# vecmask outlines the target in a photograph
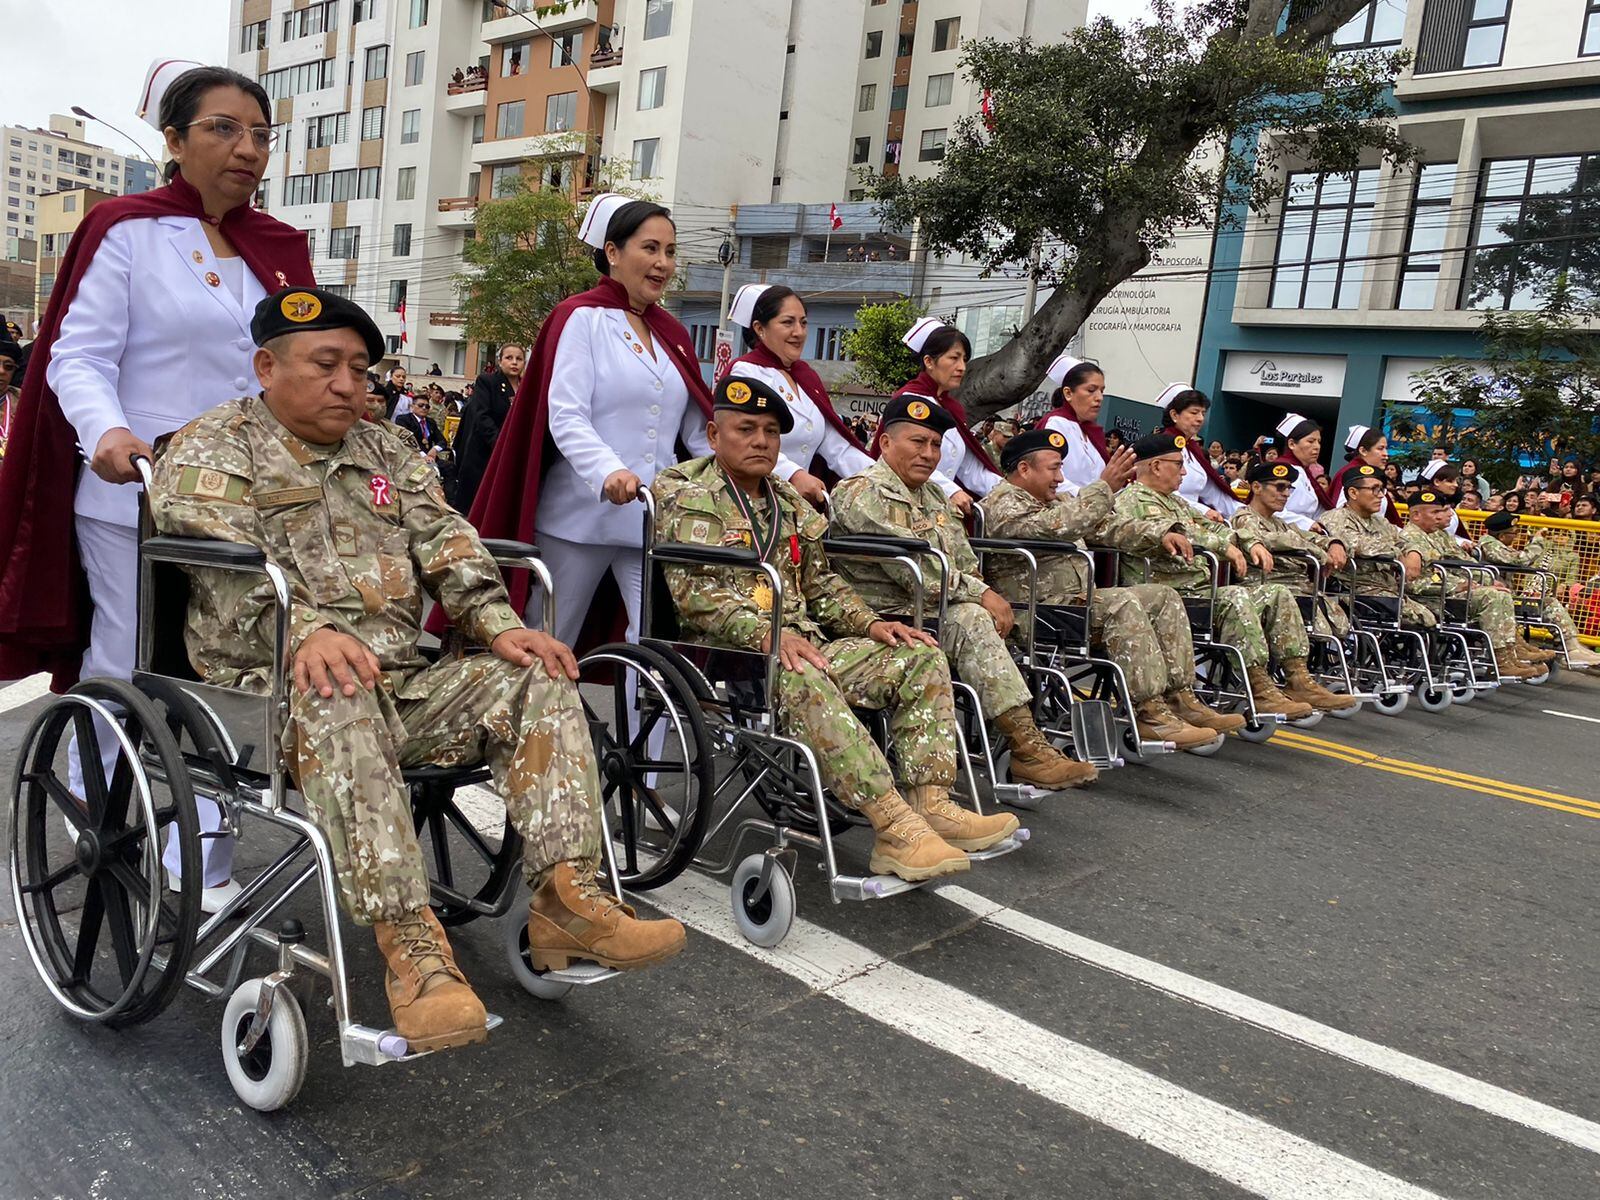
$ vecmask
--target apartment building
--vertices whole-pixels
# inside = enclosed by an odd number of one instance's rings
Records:
[[[96,188],[75,188],[50,193],[39,198],[37,213],[37,233],[38,255],[34,265],[35,273],[34,300],[36,313],[43,314],[62,261],[65,257],[72,237],[91,207],[114,197],[114,193]]]
[[[39,199],[50,192],[87,188],[118,195],[144,191],[156,185],[156,165],[136,156],[126,155],[88,141],[85,122],[73,116],[51,115],[46,129],[12,125],[0,126],[0,143],[5,149],[6,166],[3,211],[4,258],[13,261],[32,261],[37,250]]]
[[[1351,177],[1320,176],[1289,163],[1286,197],[1275,212],[1249,220],[1242,233],[1219,236],[1200,347],[1197,386],[1222,399],[1207,433],[1241,445],[1267,430],[1287,407],[1323,422],[1326,445],[1353,423],[1379,425],[1387,405],[1409,403],[1413,375],[1446,355],[1472,357],[1484,311],[1537,308],[1561,271],[1580,295],[1600,299],[1600,120],[1600,3],[1591,0],[1375,0],[1333,38],[1337,48],[1406,46],[1416,61],[1393,86],[1400,131],[1422,151],[1419,164],[1394,174],[1374,161]]]

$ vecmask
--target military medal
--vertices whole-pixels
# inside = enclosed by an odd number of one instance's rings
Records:
[[[729,480],[726,488],[740,512],[750,524],[750,536],[762,562],[769,561],[779,539],[781,530],[781,509],[769,479],[762,479],[763,495],[768,504],[769,516],[765,530],[757,520],[749,500],[738,486]],[[751,595],[758,607],[770,610],[773,602],[771,585],[763,577],[754,585]],[[792,545],[791,557],[795,549]]]
[[[773,592],[770,585],[763,577],[753,588],[752,596],[759,609],[770,611],[773,601]]]
[[[383,475],[374,475],[369,481],[369,487],[372,493],[374,507],[386,507],[392,503],[390,481]]]

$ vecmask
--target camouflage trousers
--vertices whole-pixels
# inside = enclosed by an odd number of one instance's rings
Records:
[[[1509,592],[1489,587],[1474,587],[1466,600],[1467,622],[1482,630],[1488,637],[1492,646],[1497,650],[1509,645],[1515,640],[1517,633],[1514,598]],[[1422,602],[1436,616],[1441,614],[1437,588]],[[1456,600],[1463,598],[1458,595],[1450,598]]]
[[[575,682],[550,679],[543,665],[523,668],[486,654],[441,662],[417,671],[388,673],[377,689],[325,698],[313,692],[293,695],[284,740],[285,758],[312,817],[331,843],[341,901],[359,923],[394,920],[429,903],[429,885],[400,768],[424,765],[457,766],[487,761],[512,823],[525,840],[525,868],[531,883],[541,871],[564,860],[597,859],[600,853],[599,786],[592,744]]]
[[[1214,615],[1214,626],[1218,640],[1239,648],[1247,667],[1265,666],[1272,654],[1281,659],[1307,657],[1309,645],[1305,624],[1293,596],[1284,585],[1266,583],[1252,586],[1229,585],[1217,589]],[[1197,590],[1195,596],[1202,597],[1208,593]]]
[[[986,720],[991,720],[1019,705],[1032,705],[1033,697],[997,629],[989,612],[976,602],[949,604],[939,634],[939,639],[955,675],[976,691]]]
[[[857,808],[896,790],[895,777],[884,755],[852,712],[852,708],[889,709],[889,733],[901,780],[910,785],[952,786],[956,776],[955,714],[948,670],[939,651],[927,646],[887,646],[867,638],[855,637],[824,643],[817,648],[830,665],[825,673],[810,665],[796,671],[784,670],[778,682],[777,721],[780,732],[812,747],[824,786],[849,808]]]
[[[1581,646],[1579,630],[1566,605],[1561,601],[1552,597],[1546,600],[1543,619],[1558,626],[1566,642],[1567,648],[1571,650]]]
[[[1132,702],[1138,704],[1171,691],[1193,686],[1196,670],[1193,641],[1186,610],[1180,596],[1170,587],[1153,583],[1095,590],[1090,612],[1090,637],[1123,669]]]

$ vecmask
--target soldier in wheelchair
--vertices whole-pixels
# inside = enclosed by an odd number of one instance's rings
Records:
[[[783,605],[776,701],[779,731],[813,748],[822,782],[842,803],[866,817],[876,833],[869,868],[912,882],[969,869],[966,851],[985,851],[1015,834],[1020,824],[1011,814],[979,815],[949,801],[958,763],[950,676],[934,639],[920,629],[878,616],[832,569],[823,546],[827,522],[772,471],[792,417],[780,395],[757,379],[723,379],[714,393],[714,418],[706,429],[714,455],[665,469],[655,480],[657,542],[749,549],[780,573]],[[680,624],[702,643],[770,654],[772,589],[763,575],[731,567],[672,565],[664,572]],[[851,708],[890,709],[889,737],[903,792],[887,760]]]
[[[430,900],[402,769],[428,763],[446,766],[487,760],[512,822],[525,841],[525,870],[533,895],[528,921],[529,957],[536,970],[560,970],[578,958],[616,969],[645,966],[678,953],[686,938],[677,921],[641,921],[596,881],[601,845],[598,779],[571,651],[546,634],[528,629],[508,603],[496,564],[465,519],[447,505],[432,467],[384,430],[363,421],[365,370],[384,351],[379,329],[359,307],[329,292],[303,288],[264,299],[251,323],[262,394],[222,404],[173,434],[159,453],[150,500],[154,524],[163,534],[240,542],[256,547],[289,579],[293,597],[289,644],[293,677],[282,747],[285,764],[332,848],[340,899],[356,922],[372,925],[387,965],[386,988],[396,1030],[416,1052],[478,1042],[486,1037],[486,1011],[462,975]],[[259,693],[271,689],[273,592],[259,577],[196,567],[184,636],[191,663],[205,682]],[[418,648],[426,589],[457,624],[490,653],[430,663]]]
[[[1089,637],[1123,668],[1139,736],[1145,739],[1172,742],[1181,750],[1212,744],[1220,734],[1243,727],[1244,717],[1214,712],[1195,696],[1195,652],[1188,617],[1181,598],[1172,588],[1156,583],[1131,587],[1095,588],[1088,612]],[[1037,429],[1012,437],[999,458],[1005,480],[981,502],[989,539],[1069,543],[1117,541],[1114,496],[1133,476],[1133,450],[1119,448],[1107,462],[1099,478],[1072,497],[1059,492],[1066,438],[1054,429]],[[1036,602],[1049,606],[1083,606],[1088,588],[1088,565],[1076,555],[1038,556]],[[1027,605],[1027,567],[1020,558],[998,554],[986,569],[994,586],[1015,606]],[[1169,535],[1168,550],[1177,546],[1177,535]]]
[[[1539,534],[1530,535],[1515,513],[1502,511],[1489,514],[1483,524],[1483,534],[1478,543],[1480,559],[1519,581],[1518,613],[1559,633],[1569,667],[1600,672],[1600,655],[1579,642],[1579,630],[1567,606],[1558,597],[1545,594],[1554,575],[1549,566],[1553,554]]]

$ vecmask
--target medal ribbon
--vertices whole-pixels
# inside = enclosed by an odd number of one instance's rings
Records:
[[[770,517],[764,534],[755,516],[751,503],[741,489],[730,479],[727,484],[727,489],[740,512],[750,524],[752,534],[758,554],[763,561],[768,561],[772,550],[778,541],[781,525],[781,510],[769,480],[762,479],[763,496],[767,501]]]

